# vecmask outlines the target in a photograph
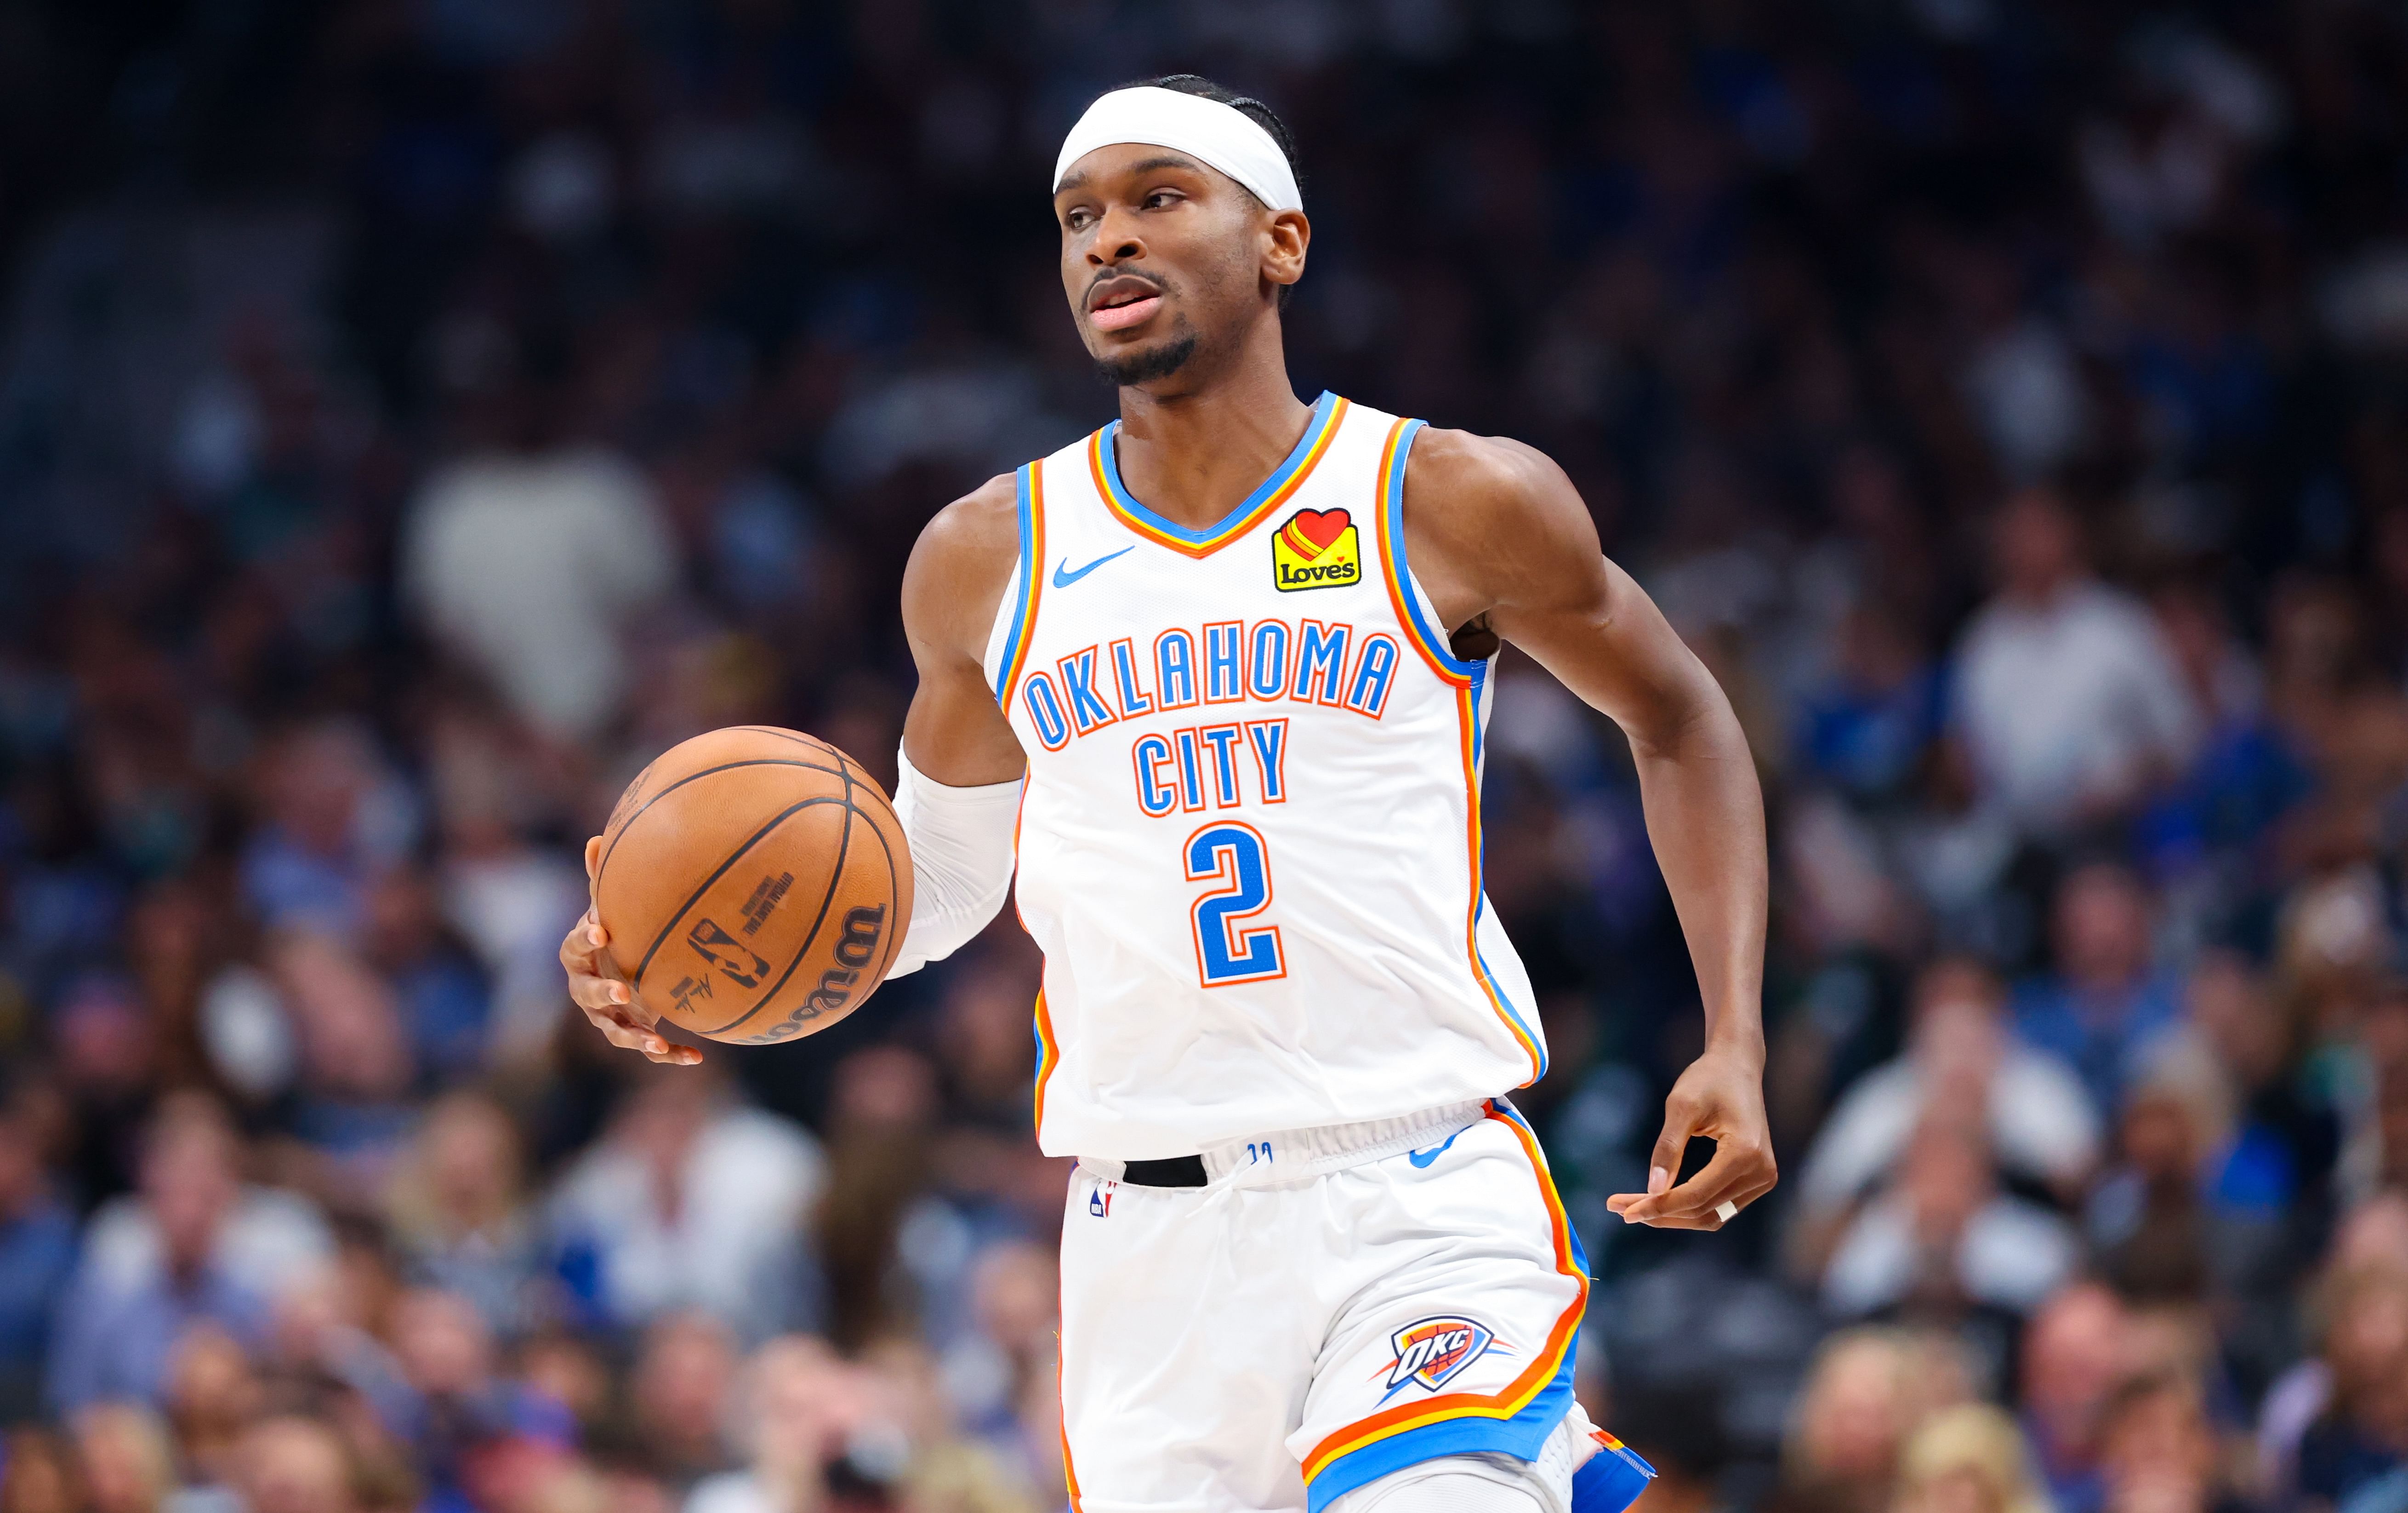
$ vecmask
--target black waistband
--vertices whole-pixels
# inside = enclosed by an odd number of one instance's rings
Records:
[[[1121,1180],[1129,1184],[1163,1188],[1200,1188],[1207,1184],[1206,1171],[1200,1156],[1192,1155],[1183,1157],[1126,1162]]]

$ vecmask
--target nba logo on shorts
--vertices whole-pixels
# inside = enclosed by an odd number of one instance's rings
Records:
[[[1398,1330],[1391,1337],[1397,1356],[1384,1383],[1392,1392],[1412,1382],[1435,1392],[1486,1351],[1495,1341],[1491,1331],[1475,1321],[1456,1316],[1422,1319]]]

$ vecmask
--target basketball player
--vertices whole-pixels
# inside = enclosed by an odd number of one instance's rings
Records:
[[[1479,784],[1497,648],[1509,640],[1629,733],[1653,840],[1702,986],[1707,1047],[1674,1086],[1646,1191],[1609,1201],[1626,1221],[1712,1231],[1772,1185],[1758,1003],[1768,876],[1760,798],[1746,742],[1722,692],[1632,580],[1603,556],[1585,506],[1554,463],[1522,443],[1426,427],[1330,395],[1300,401],[1283,361],[1281,301],[1305,270],[1310,234],[1285,131],[1265,107],[1185,76],[1104,94],[1071,130],[1054,172],[1063,282],[1082,340],[1119,389],[1121,420],[950,505],[924,531],[905,577],[902,614],[922,679],[906,724],[897,804],[910,835],[918,892],[898,973],[948,954],[993,918],[1016,871],[1021,917],[1044,952],[1035,1105],[1041,1148],[1078,1159],[1062,1232],[1065,1445],[1072,1505],[1087,1513],[1560,1513],[1620,1508],[1644,1484],[1644,1465],[1588,1424],[1570,1391],[1588,1280],[1536,1141],[1505,1095],[1542,1074],[1547,1058],[1526,975],[1482,894]],[[688,1061],[596,962],[603,933],[589,916],[563,946],[577,1000],[615,1045]],[[1675,1187],[1686,1143],[1712,1137],[1713,1160]]]

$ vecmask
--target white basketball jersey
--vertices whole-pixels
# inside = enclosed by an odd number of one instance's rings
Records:
[[[1177,1156],[1254,1134],[1402,1116],[1523,1086],[1544,1070],[1544,1049],[1526,973],[1482,894],[1479,787],[1491,664],[1455,658],[1405,559],[1401,502],[1407,454],[1419,425],[1323,394],[1295,451],[1226,520],[1201,532],[1171,524],[1132,497],[1117,474],[1114,425],[1019,471],[1020,562],[990,642],[985,670],[1029,759],[1017,853],[1019,910],[1046,959],[1037,1009],[1039,1136],[1046,1153],[1132,1160]]]

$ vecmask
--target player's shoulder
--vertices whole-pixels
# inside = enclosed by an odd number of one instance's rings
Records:
[[[1018,483],[1015,474],[999,474],[940,509],[923,529],[914,553],[915,560],[924,554],[946,563],[975,564],[1001,555],[1007,567],[1019,550]]]
[[[924,527],[907,564],[902,589],[902,606],[907,631],[915,637],[971,647],[981,642],[1019,555],[1018,483],[1012,474],[996,477],[942,508]]]
[[[1407,462],[1405,506],[1417,524],[1443,535],[1481,536],[1497,529],[1536,523],[1569,509],[1585,517],[1586,512],[1567,474],[1546,453],[1517,439],[1426,425],[1414,440]]]

